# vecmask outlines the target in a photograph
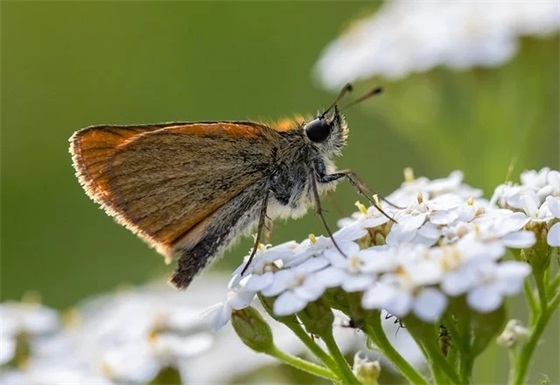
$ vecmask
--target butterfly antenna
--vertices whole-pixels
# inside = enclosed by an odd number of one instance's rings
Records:
[[[339,93],[339,94],[332,104],[321,114],[321,117],[324,117],[341,99],[346,95],[354,89],[350,83],[346,83],[343,87]]]
[[[365,94],[351,102],[341,108],[341,110],[344,110],[348,108],[364,101],[375,95],[377,95],[383,92],[383,88],[381,87],[376,87],[371,90]]]

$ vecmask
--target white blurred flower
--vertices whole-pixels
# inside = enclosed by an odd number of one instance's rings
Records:
[[[213,337],[208,331],[205,322],[200,319],[201,308],[186,305],[180,293],[166,287],[129,290],[114,295],[101,297],[80,306],[81,322],[78,328],[70,331],[70,337],[74,339],[75,347],[83,359],[109,378],[118,382],[150,382],[162,368],[169,366],[177,368],[180,361],[201,353],[212,345]]]
[[[24,330],[28,332],[48,334],[31,341],[25,366],[18,370],[9,372],[1,379],[1,383],[15,383],[60,384],[90,383],[95,384],[122,383],[149,383],[164,367],[180,368],[188,359],[205,351],[213,344],[213,338],[208,329],[208,324],[199,318],[201,307],[186,304],[183,294],[169,287],[144,287],[98,297],[69,312],[64,325],[59,324],[57,313],[38,305],[30,309],[28,304],[2,304],[3,330]]]
[[[58,312],[43,305],[38,303],[18,302],[8,302],[0,304],[0,318],[2,322],[1,332],[3,336],[10,335],[15,335],[22,332],[27,334],[33,336],[51,333],[57,330],[60,326],[60,318]]]
[[[101,375],[97,375],[87,372],[82,369],[65,367],[64,363],[48,362],[50,363],[42,363],[34,364],[24,370],[7,370],[0,373],[0,383],[3,385],[20,385],[24,384],[43,385],[50,385],[54,384],[67,385],[85,384],[90,385],[110,385],[115,383]]]
[[[58,312],[38,303],[24,302],[7,302],[0,305],[0,318],[1,322],[0,335],[1,342],[0,347],[0,365],[4,364],[12,360],[16,351],[17,339],[18,335],[23,335],[27,337],[32,344],[39,338],[54,334],[60,329],[60,318]]]
[[[412,72],[423,72],[440,65],[456,68],[466,68],[474,66],[498,66],[511,58],[517,50],[517,37],[525,35],[542,35],[557,31],[560,26],[560,11],[556,1],[516,1],[514,5],[506,1],[455,1],[441,2],[394,0],[385,2],[375,14],[354,23],[348,30],[325,49],[315,68],[317,78],[326,88],[338,88],[345,83],[374,76],[382,76],[392,79],[401,78]]]

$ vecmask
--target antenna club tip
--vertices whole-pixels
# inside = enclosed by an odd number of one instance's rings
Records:
[[[349,92],[353,90],[353,87],[351,83],[346,83],[343,88],[346,92]]]
[[[380,86],[381,87],[376,87],[373,91],[372,93],[375,95],[375,94],[379,94],[383,93],[384,89],[384,88]]]

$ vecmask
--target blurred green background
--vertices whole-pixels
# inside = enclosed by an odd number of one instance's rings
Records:
[[[140,283],[157,276],[165,277],[172,269],[152,250],[98,209],[85,195],[74,176],[67,141],[73,132],[85,126],[104,123],[125,124],[171,121],[258,119],[273,120],[299,113],[312,113],[331,102],[336,94],[322,90],[311,77],[312,69],[323,48],[352,20],[373,10],[379,5],[362,2],[75,2],[2,2],[1,9],[1,80],[2,176],[1,299],[19,299],[28,290],[38,290],[46,304],[57,308],[69,307],[87,295],[111,290],[123,283]],[[519,54],[497,69],[473,69],[461,72],[440,68],[393,82],[377,79],[357,84],[358,93],[374,85],[384,85],[387,93],[347,112],[351,132],[349,144],[337,167],[353,169],[378,191],[386,194],[400,186],[403,167],[412,166],[417,176],[444,177],[456,168],[465,171],[467,183],[480,187],[490,196],[494,186],[506,180],[510,164],[514,166],[511,176],[514,181],[524,168],[559,167],[559,36],[522,39]],[[317,216],[310,214],[301,220],[275,224],[272,242],[301,239],[309,233],[324,233]],[[350,214],[357,197],[349,187],[341,185],[332,199],[325,200],[332,225],[339,215],[336,206]],[[247,238],[227,254],[216,268],[237,266],[252,243]]]

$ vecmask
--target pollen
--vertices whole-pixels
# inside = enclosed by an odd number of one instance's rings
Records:
[[[148,337],[148,341],[152,344],[154,344],[157,340],[159,335],[159,331],[157,328],[153,328],[149,333]]]
[[[406,270],[402,266],[398,266],[395,271],[396,274],[401,276],[406,277],[408,275]]]
[[[362,214],[367,215],[367,208],[363,204],[358,201],[357,200],[354,204],[359,210]]]
[[[353,270],[358,270],[359,268],[362,264],[361,259],[356,256],[352,256],[350,259],[350,268]]]
[[[308,235],[308,237],[312,244],[316,244],[317,243],[317,239],[315,235],[311,233],[311,234]]]

